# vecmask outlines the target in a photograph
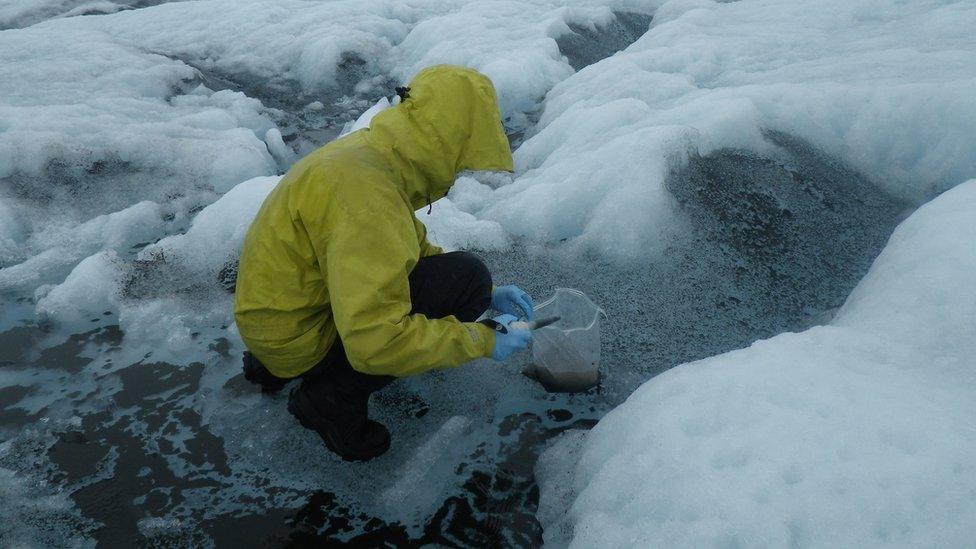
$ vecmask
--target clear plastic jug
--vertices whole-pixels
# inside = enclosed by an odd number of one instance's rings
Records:
[[[561,319],[552,325],[535,330],[533,334],[532,353],[534,363],[528,367],[525,373],[538,381],[550,392],[581,392],[599,383],[600,346],[600,320],[606,313],[583,293],[577,289],[558,288],[553,296],[535,307],[535,319],[557,316]]]

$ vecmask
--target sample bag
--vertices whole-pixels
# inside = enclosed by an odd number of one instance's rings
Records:
[[[600,346],[600,320],[606,313],[583,293],[577,289],[558,288],[553,296],[536,306],[534,312],[535,318],[560,317],[559,321],[549,326],[537,329],[533,334],[532,353],[534,362],[525,371],[526,375],[538,381],[550,392],[581,392],[599,383]]]

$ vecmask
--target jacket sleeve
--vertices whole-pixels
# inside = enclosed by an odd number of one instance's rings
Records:
[[[386,196],[371,196],[371,208],[354,213],[337,211],[329,224],[331,228],[324,264],[320,263],[328,284],[334,321],[352,367],[361,372],[374,375],[408,376],[439,368],[453,367],[472,359],[490,356],[494,345],[494,331],[479,323],[463,323],[452,316],[441,319],[430,319],[420,314],[410,314],[411,304],[408,276],[420,253],[412,213]]]
[[[444,253],[442,248],[431,244],[427,238],[427,231],[425,226],[415,215],[413,219],[418,242],[420,247],[420,257],[427,257]]]

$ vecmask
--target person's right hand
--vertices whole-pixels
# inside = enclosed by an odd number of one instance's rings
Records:
[[[532,331],[523,329],[512,329],[509,325],[518,319],[514,315],[504,314],[494,318],[491,322],[484,322],[495,330],[495,342],[492,354],[492,359],[499,362],[503,361],[519,350],[527,347],[532,338]]]

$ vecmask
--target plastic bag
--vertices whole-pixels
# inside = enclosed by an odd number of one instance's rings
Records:
[[[524,373],[538,381],[550,392],[581,392],[598,384],[600,359],[600,320],[606,313],[583,293],[577,289],[558,288],[553,296],[535,307],[535,318],[540,319],[559,315],[560,321],[534,331],[532,347],[533,363]]]

